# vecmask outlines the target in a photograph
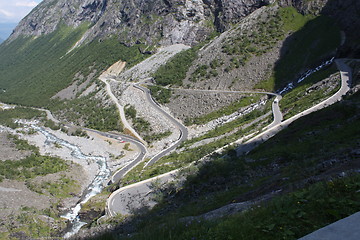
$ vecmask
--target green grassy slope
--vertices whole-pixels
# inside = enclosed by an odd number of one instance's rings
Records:
[[[114,38],[94,41],[75,49],[71,53],[67,53],[81,37],[84,32],[88,29],[88,24],[84,24],[75,29],[65,26],[61,26],[53,33],[36,38],[24,37],[19,38],[10,43],[1,45],[0,50],[0,89],[2,89],[0,96],[0,101],[36,106],[42,106],[46,105],[49,99],[59,91],[71,84],[76,73],[81,73],[85,76],[89,75],[94,69],[98,70],[98,74],[112,64],[120,59],[126,61],[131,65],[139,61],[145,57],[138,51],[138,46],[127,47],[120,43]]]
[[[297,77],[308,69],[316,67],[324,60],[335,55],[337,48],[341,41],[340,29],[333,20],[325,16],[304,16],[300,14],[293,8],[285,8],[280,10],[279,15],[282,20],[282,28],[287,32],[291,33],[285,40],[281,50],[281,54],[279,59],[276,63],[271,78],[261,82],[256,87],[265,89],[271,91],[277,90],[283,87],[288,83],[294,81]]]
[[[296,239],[316,229],[360,210],[359,179],[358,173],[351,177],[339,180],[312,185],[314,182],[331,178],[335,179],[343,172],[359,168],[358,155],[360,132],[360,94],[358,93],[334,105],[309,115],[293,123],[286,129],[251,152],[247,156],[238,158],[229,150],[228,157],[214,156],[214,160],[199,167],[197,173],[189,177],[184,187],[180,189],[172,189],[163,192],[161,203],[155,209],[135,220],[138,223],[136,233],[131,237],[119,239]],[[180,217],[197,216],[230,203],[248,201],[272,192],[281,189],[285,196],[263,204],[245,213],[210,221],[179,222]],[[116,239],[117,232],[98,239]],[[291,195],[285,194],[295,190]],[[304,190],[296,190],[307,186]]]

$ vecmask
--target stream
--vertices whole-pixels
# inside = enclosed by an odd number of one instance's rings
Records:
[[[110,178],[111,172],[107,164],[105,157],[97,156],[92,156],[86,155],[81,152],[80,148],[64,140],[59,138],[40,127],[32,125],[32,127],[37,131],[43,134],[46,138],[46,144],[55,143],[59,144],[71,150],[71,155],[78,159],[85,160],[89,162],[93,161],[97,163],[99,171],[98,172],[94,179],[84,192],[83,196],[76,206],[71,209],[65,214],[60,216],[70,221],[70,227],[68,231],[64,236],[64,238],[68,238],[72,236],[78,232],[82,226],[83,226],[87,223],[81,221],[79,215],[82,205],[89,201],[92,197],[98,194],[102,191],[104,187],[104,183]]]

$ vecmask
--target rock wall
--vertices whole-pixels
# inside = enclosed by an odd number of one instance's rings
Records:
[[[83,37],[82,42],[105,37],[115,34],[119,36],[120,41],[130,45],[138,42],[142,42],[151,45],[169,45],[182,43],[188,45],[193,45],[204,39],[216,30],[221,31],[225,31],[233,24],[263,5],[268,3],[269,0],[127,0],[123,1],[115,0],[75,0],[71,1],[63,0],[44,0],[26,17],[22,20],[15,30],[10,39],[12,40],[21,35],[32,36],[38,36],[53,32],[61,24],[76,27],[84,23],[89,23],[91,27]]]

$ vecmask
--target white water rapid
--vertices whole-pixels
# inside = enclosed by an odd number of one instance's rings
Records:
[[[76,158],[83,160],[97,162],[99,170],[97,174],[92,182],[87,188],[83,197],[81,201],[67,213],[60,217],[62,217],[69,220],[71,224],[71,228],[64,236],[64,238],[68,238],[72,236],[78,232],[82,226],[83,226],[87,223],[80,221],[79,213],[82,205],[89,201],[89,199],[98,194],[102,191],[104,187],[104,183],[109,179],[111,172],[109,168],[105,157],[97,156],[89,156],[82,153],[79,147],[59,138],[40,127],[32,125],[32,127],[39,132],[43,134],[46,138],[46,143],[56,143],[61,145],[71,150],[71,155]]]

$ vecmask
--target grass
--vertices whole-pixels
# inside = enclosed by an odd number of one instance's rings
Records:
[[[131,66],[147,57],[140,53],[138,44],[132,47],[127,47],[123,45],[114,37],[103,40],[95,40],[87,44],[82,45],[71,52],[67,53],[72,47],[81,37],[88,28],[89,24],[84,24],[75,29],[62,25],[53,33],[36,38],[24,37],[20,37],[7,45],[1,45],[0,50],[0,89],[6,89],[6,92],[0,94],[0,99],[4,102],[20,104],[30,106],[46,106],[50,98],[73,82],[76,74],[79,73],[86,77],[95,70],[97,70],[97,74],[94,79],[104,70],[114,63],[121,59],[126,62]]]
[[[307,92],[306,89],[308,89],[314,84],[324,79],[337,72],[335,65],[329,68],[315,73],[308,77],[307,79],[294,89],[288,93],[285,94],[283,98],[280,102],[280,107],[284,115],[284,119],[289,118],[313,106],[332,95],[340,88],[340,82],[341,82],[339,74],[337,75],[338,80],[337,85],[331,91],[325,86],[319,86],[319,89],[315,89],[311,92]]]
[[[213,120],[219,118],[223,116],[229,115],[237,111],[241,108],[248,106],[253,103],[257,102],[260,100],[260,96],[245,96],[240,99],[240,100],[233,103],[216,111],[210,113],[202,116],[190,119],[186,119],[185,122],[185,126],[189,126],[193,124],[199,125],[204,124]]]
[[[267,80],[261,82],[254,87],[258,89],[264,89],[269,91],[273,91],[282,88],[288,83],[294,81],[297,76],[306,70],[314,67],[326,58],[334,54],[341,41],[340,30],[339,28],[333,20],[325,16],[319,16],[315,18],[311,16],[304,16],[300,14],[293,8],[282,8],[280,11],[280,17],[283,24],[282,29],[287,33],[293,33],[288,37],[287,37],[281,51],[281,56],[275,66],[273,75]]]
[[[13,109],[4,110],[0,110],[0,125],[6,126],[14,129],[20,126],[20,124],[13,121],[16,119],[26,119],[30,120],[31,119],[45,117],[45,114],[41,111],[24,107],[17,107]]]
[[[123,239],[173,239],[250,239],[297,239],[311,232],[356,212],[360,210],[360,193],[357,191],[360,186],[360,174],[328,182],[322,182],[301,190],[296,191],[290,194],[276,198],[270,202],[257,206],[243,213],[213,221],[197,221],[190,223],[182,223],[178,221],[169,221],[163,224],[159,227],[158,222],[150,223],[140,233]]]
[[[162,66],[155,72],[153,76],[157,84],[162,86],[173,85],[181,86],[183,79],[185,79],[187,71],[192,64],[192,62],[196,59],[198,51],[203,44],[196,46],[189,49],[181,52],[177,54],[169,60],[166,64]]]

